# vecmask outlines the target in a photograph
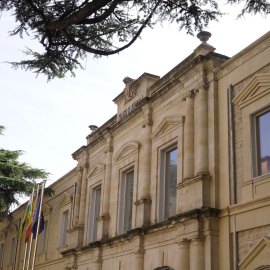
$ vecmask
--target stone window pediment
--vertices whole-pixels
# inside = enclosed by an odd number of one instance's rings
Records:
[[[244,261],[240,262],[239,266],[247,270],[253,270],[270,269],[269,260],[270,262],[270,238],[266,237],[265,237],[259,241],[255,246],[243,260]]]
[[[87,176],[88,180],[90,178],[96,177],[95,176],[100,174],[104,172],[105,170],[105,164],[99,163],[100,164],[96,164],[90,171]]]
[[[53,208],[48,204],[44,204],[42,207],[42,211],[44,216],[45,216],[50,214]]]
[[[168,116],[170,117],[165,117],[158,126],[151,136],[152,140],[154,140],[158,139],[164,135],[165,135],[170,132],[174,129],[182,125],[183,125],[184,119],[184,117],[182,116]]]
[[[68,204],[72,203],[72,201],[73,197],[71,195],[66,192],[64,192],[60,198],[58,202],[59,207],[61,208]]]
[[[115,157],[114,160],[117,162],[122,161],[120,160],[124,159],[137,152],[141,146],[142,145],[138,142],[136,141],[132,141],[125,144],[120,148]]]
[[[268,74],[258,74],[254,76],[251,80],[239,94],[234,98],[233,102],[234,104],[238,104],[240,108],[242,108],[252,103],[256,100],[268,94],[270,94],[270,73],[266,73]]]

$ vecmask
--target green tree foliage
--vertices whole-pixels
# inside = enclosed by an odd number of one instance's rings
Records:
[[[18,161],[21,154],[22,156],[22,151],[14,151],[6,150],[1,148],[0,151],[0,220],[9,214],[11,209],[11,206],[15,204],[19,204],[17,199],[21,196],[27,196],[31,194],[33,187],[37,185],[36,181],[48,178],[48,173],[41,169],[36,169],[31,167],[25,163]],[[54,192],[50,189],[46,189],[46,195],[50,195]],[[4,127],[0,125],[0,134],[3,134]]]
[[[85,58],[88,53],[98,56],[116,54],[132,45],[141,34],[145,27],[152,27],[158,22],[166,21],[178,23],[180,30],[184,29],[190,34],[201,30],[207,26],[210,21],[217,20],[222,14],[218,6],[218,0],[103,0],[1,0],[0,11],[7,10],[13,12],[18,24],[10,35],[28,35],[33,39],[40,42],[44,48],[44,53],[35,52],[31,48],[27,48],[25,52],[31,58],[11,65],[16,68],[20,67],[47,76],[48,80],[58,77],[63,78],[68,71],[74,76],[74,69],[81,67],[80,60]],[[226,0],[231,4],[246,3],[240,15],[248,13],[261,13],[267,15],[270,11],[269,0]]]

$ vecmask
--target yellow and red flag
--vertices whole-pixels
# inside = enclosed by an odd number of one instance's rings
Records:
[[[32,230],[33,216],[36,209],[37,199],[37,194],[34,198],[33,205],[32,203],[32,208],[31,215],[30,215],[28,224],[25,237],[25,243],[27,243],[30,239],[31,234]]]
[[[23,232],[23,230],[27,221],[28,220],[30,216],[31,210],[32,201],[33,193],[32,193],[28,202],[26,209],[25,214],[23,218],[22,223],[19,230],[19,240],[21,240]]]

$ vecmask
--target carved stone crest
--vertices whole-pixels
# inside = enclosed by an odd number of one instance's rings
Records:
[[[132,87],[132,83],[134,80],[128,77],[125,77],[123,81],[125,83],[125,87],[124,91],[125,95],[125,104],[135,97],[138,93],[137,94],[137,89],[134,87]]]

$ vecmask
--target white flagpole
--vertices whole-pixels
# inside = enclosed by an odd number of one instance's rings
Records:
[[[25,265],[26,261],[27,251],[28,241],[25,246],[24,258],[23,265],[23,270],[25,270]],[[31,200],[30,215],[31,213],[33,203],[33,199],[35,190],[34,186],[32,192],[30,199]]]
[[[28,257],[27,270],[29,270],[30,262],[31,258],[32,244],[33,238],[33,234],[31,233],[30,243]],[[39,186],[38,184],[37,191],[36,200],[38,200],[39,190]],[[31,208],[31,214],[32,212],[33,205]],[[33,224],[33,221],[32,222]]]
[[[38,220],[36,235],[36,238],[34,252],[33,257],[32,270],[34,270],[35,263],[36,251],[38,239],[39,231],[39,229],[41,217],[42,204],[44,191],[45,187],[46,180],[44,180],[43,183],[41,194],[40,206]]]

